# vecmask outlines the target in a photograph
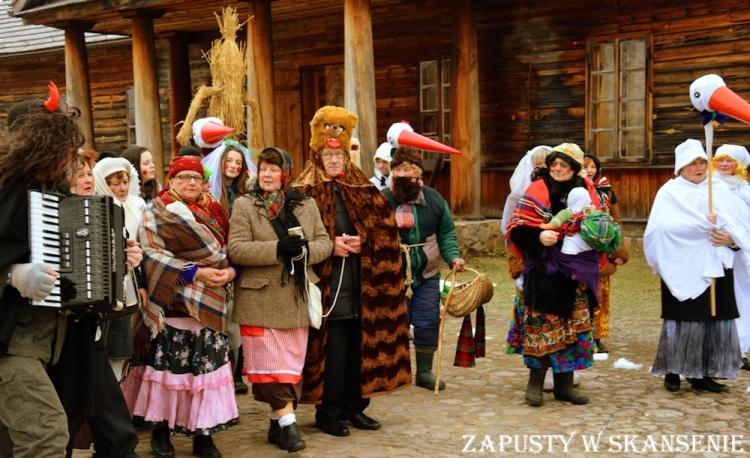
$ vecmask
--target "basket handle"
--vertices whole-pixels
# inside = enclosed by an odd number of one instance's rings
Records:
[[[445,300],[440,314],[440,318],[438,336],[437,362],[435,382],[434,395],[438,395],[441,370],[441,366],[442,346],[444,331],[447,309],[455,289],[456,268],[454,266],[451,271],[446,277],[447,282],[449,275],[451,278],[451,288]]]

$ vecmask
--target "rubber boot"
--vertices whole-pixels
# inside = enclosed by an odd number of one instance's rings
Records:
[[[417,371],[415,383],[417,386],[425,388],[429,390],[434,390],[435,386],[435,377],[432,371],[433,361],[435,350],[433,349],[417,348],[415,350],[417,366]],[[439,386],[439,390],[444,390],[446,386],[442,379]]]
[[[547,370],[546,368],[542,369],[531,368],[525,397],[529,405],[534,407],[541,406],[543,402],[543,386],[545,377]]]
[[[555,399],[579,405],[587,404],[589,401],[588,397],[580,394],[577,391],[573,386],[573,371],[568,372],[558,373],[553,374],[554,384],[553,392]]]

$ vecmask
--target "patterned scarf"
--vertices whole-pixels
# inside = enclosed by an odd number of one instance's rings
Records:
[[[279,192],[272,192],[263,190],[260,186],[259,180],[256,180],[253,190],[257,196],[262,202],[267,212],[269,220],[275,219],[278,215],[280,210],[284,207],[286,199],[286,194],[290,184],[291,178],[292,162],[290,156],[285,150],[278,148],[268,148],[264,151],[271,149],[275,150],[281,159],[282,163],[282,170],[280,188]]]
[[[175,308],[185,310],[205,326],[217,331],[226,332],[226,310],[227,291],[225,287],[208,287],[202,282],[195,281],[187,284],[181,282],[180,273],[195,266],[222,269],[229,265],[224,244],[228,232],[222,232],[220,221],[227,221],[226,212],[218,202],[209,200],[207,208],[195,202],[192,206],[181,200],[173,200],[166,195],[153,200],[145,212],[140,230],[139,237],[144,253],[143,269],[149,293],[149,307],[143,314],[143,321],[154,337],[162,327],[165,311]]]
[[[184,204],[190,211],[197,222],[207,227],[211,232],[223,248],[226,243],[229,227],[229,217],[223,206],[208,193],[202,193],[198,200],[194,202],[185,200],[178,195],[173,189],[167,189],[160,197],[165,206],[177,202]]]

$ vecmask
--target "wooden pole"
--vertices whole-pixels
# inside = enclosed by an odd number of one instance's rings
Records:
[[[260,148],[276,145],[275,131],[274,75],[273,68],[271,0],[250,0],[248,3],[250,16],[247,27],[248,57],[247,78],[248,96],[257,102],[257,107],[249,111],[247,122],[248,144],[257,156]],[[253,139],[257,137],[258,144],[253,144]]]
[[[464,153],[451,158],[451,171],[450,204],[453,212],[466,218],[473,219],[481,219],[480,208],[481,174],[481,152],[480,109],[477,45],[474,7],[472,0],[455,0],[453,11],[453,24],[451,114],[451,145]]]
[[[156,168],[157,179],[162,183],[164,176],[164,156],[163,151],[161,122],[156,60],[155,39],[152,16],[138,15],[132,17],[132,52],[135,104],[136,144],[147,148],[152,152]]]
[[[84,29],[80,24],[71,24],[65,27],[65,80],[67,104],[80,109],[79,126],[85,138],[84,146],[88,148],[95,148],[92,107],[91,102],[89,74]]]
[[[176,139],[176,135],[180,128],[177,124],[184,119],[188,111],[192,96],[191,85],[188,43],[184,33],[179,32],[168,38],[169,46],[169,85],[170,127],[171,158],[175,157],[180,147]]]
[[[713,191],[712,182],[713,168],[711,164],[712,162],[712,151],[713,135],[714,131],[712,121],[709,121],[704,127],[706,142],[706,151],[708,164],[707,168],[708,190],[708,213],[713,215]],[[710,286],[709,296],[710,300],[710,312],[712,317],[716,316],[716,279],[712,278]]]
[[[368,176],[373,174],[374,163],[371,159],[375,153],[378,144],[377,139],[377,117],[373,44],[372,35],[372,24],[369,0],[344,0],[344,17],[345,49],[344,57],[345,77],[345,107],[358,115],[358,126],[354,135],[359,138],[362,170]]]

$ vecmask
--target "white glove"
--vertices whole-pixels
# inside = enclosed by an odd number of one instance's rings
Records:
[[[15,264],[11,266],[11,280],[10,285],[16,288],[23,297],[35,300],[43,300],[50,294],[54,287],[56,278],[59,274],[49,266],[43,263],[26,263],[24,264]]]

